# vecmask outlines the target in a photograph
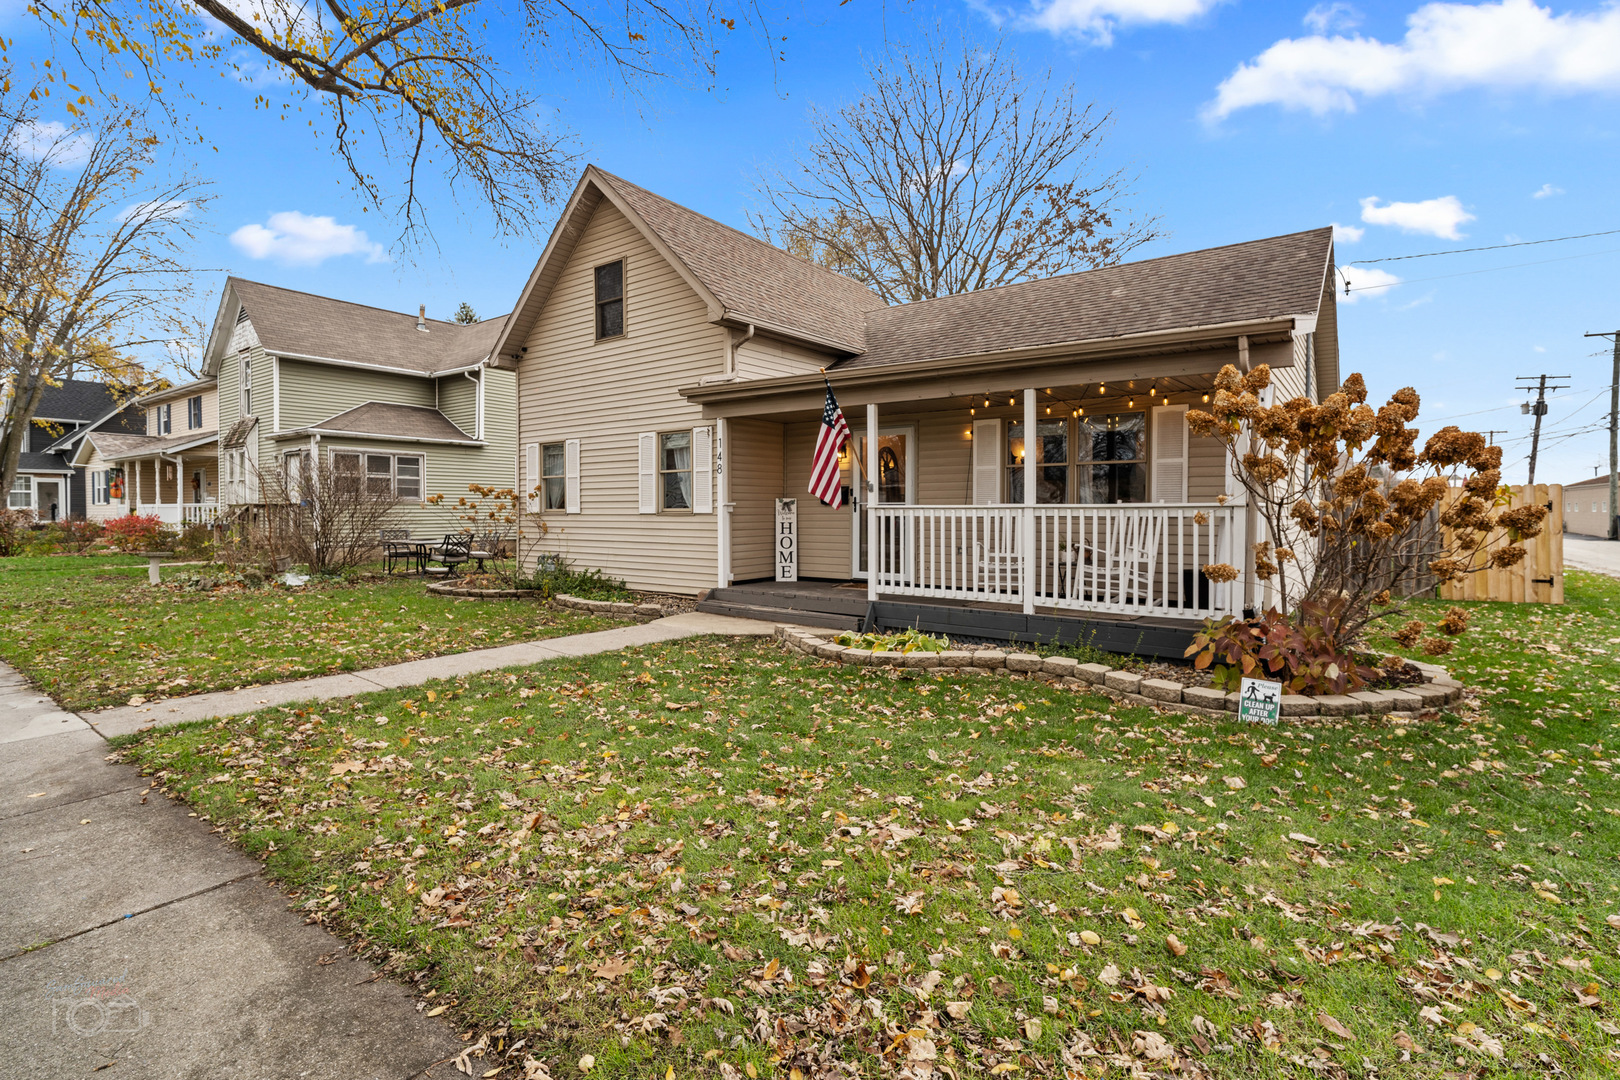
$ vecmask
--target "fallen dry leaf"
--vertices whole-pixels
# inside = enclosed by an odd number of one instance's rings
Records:
[[[1355,1040],[1355,1034],[1338,1020],[1326,1012],[1318,1012],[1317,1017],[1318,1023],[1329,1032],[1342,1039],[1349,1040]]]

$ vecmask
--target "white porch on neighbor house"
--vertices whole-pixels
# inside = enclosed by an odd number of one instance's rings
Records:
[[[194,525],[204,525],[211,526],[217,523],[220,511],[218,503],[211,499],[203,502],[161,503],[135,503],[134,508],[136,514],[154,516],[164,523],[177,526]]]
[[[154,516],[166,524],[179,527],[189,525],[215,525],[221,512],[218,497],[218,443],[214,437],[165,452],[121,455],[116,462],[123,468],[125,488],[124,500],[134,514]]]

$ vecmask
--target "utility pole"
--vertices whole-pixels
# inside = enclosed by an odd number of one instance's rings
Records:
[[[1609,540],[1620,540],[1620,331],[1587,333],[1585,337],[1604,337],[1613,339],[1613,377],[1611,383],[1611,404],[1609,416],[1609,440],[1610,476],[1608,502],[1609,514],[1609,525],[1607,536]]]
[[[1488,444],[1494,446],[1494,435],[1499,434],[1504,434],[1511,433],[1507,430],[1503,429],[1491,429],[1484,432],[1487,434]]]
[[[1560,376],[1542,374],[1538,376],[1518,377],[1516,382],[1537,382],[1536,386],[1524,386],[1519,388],[1528,391],[1534,388],[1537,392],[1537,398],[1532,407],[1530,403],[1525,403],[1525,411],[1532,412],[1535,418],[1529,462],[1527,484],[1533,487],[1535,480],[1535,472],[1539,447],[1539,439],[1543,415],[1547,414],[1546,394],[1548,390],[1568,389],[1567,385],[1548,387],[1548,379],[1570,378],[1568,375]]]

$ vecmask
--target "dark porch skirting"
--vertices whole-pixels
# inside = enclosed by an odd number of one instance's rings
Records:
[[[1182,660],[1200,624],[1154,619],[1127,620],[1038,613],[1026,616],[1023,612],[985,607],[879,600],[870,606],[867,622],[875,629],[892,630],[913,627],[929,633],[999,642],[1048,645],[1082,643],[1112,653]]]

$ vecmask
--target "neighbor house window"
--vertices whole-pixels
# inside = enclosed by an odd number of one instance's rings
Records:
[[[393,494],[403,501],[420,501],[422,497],[423,471],[423,458],[418,455],[396,455],[350,452],[333,452],[332,458],[333,468],[342,491],[353,491],[364,477],[365,491],[381,495]]]
[[[8,509],[27,509],[33,506],[33,477],[19,474],[15,479],[13,485],[8,494]]]
[[[197,430],[203,427],[203,397],[199,395],[188,399],[188,430]]]
[[[156,423],[158,435],[168,435],[172,433],[172,404],[165,403],[156,407]]]
[[[109,501],[107,497],[108,481],[108,473],[104,470],[98,470],[90,473],[91,485],[91,504],[96,505],[106,505]]]
[[[660,509],[688,511],[692,509],[693,481],[692,458],[692,436],[690,430],[659,434]]]
[[[1037,503],[1064,503],[1068,501],[1070,452],[1069,424],[1066,419],[1038,421],[1036,426],[1035,467]],[[1023,422],[1008,423],[1008,502],[1020,505],[1024,500],[1024,457],[1027,452]]]
[[[624,333],[624,262],[620,260],[595,268],[596,338],[601,339],[619,336]]]
[[[1145,414],[1139,411],[1079,418],[1076,445],[1076,503],[1118,503],[1146,501],[1146,465]]]
[[[542,510],[566,510],[566,464],[565,445],[561,443],[543,444],[541,450]]]
[[[246,416],[252,415],[253,404],[252,399],[252,373],[250,356],[245,354],[241,357],[240,366],[240,376],[241,384],[240,391],[241,415]]]

